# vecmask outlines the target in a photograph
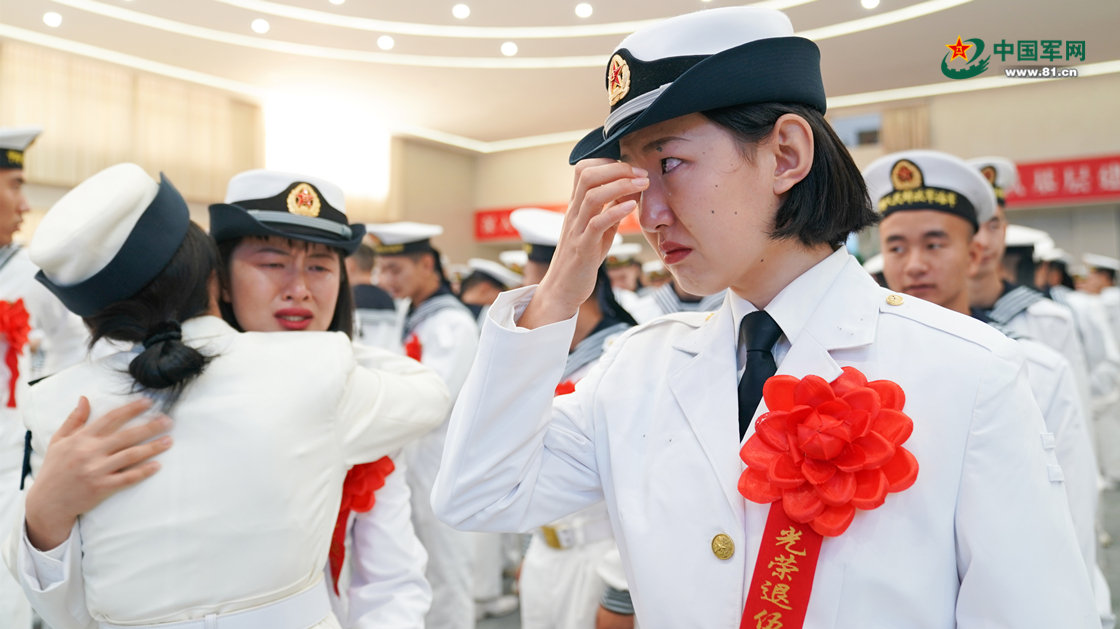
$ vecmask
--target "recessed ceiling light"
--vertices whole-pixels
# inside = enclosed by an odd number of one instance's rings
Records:
[[[393,38],[387,35],[383,35],[377,39],[377,46],[383,50],[388,50],[392,49],[395,44],[395,42]]]
[[[251,27],[253,31],[259,34],[263,34],[269,31],[270,25],[266,20],[262,19],[256,19],[251,23]]]
[[[575,12],[578,17],[582,18],[586,18],[592,15],[593,9],[591,5],[586,3],[579,3],[575,8]]]
[[[502,54],[506,56],[513,56],[517,54],[518,50],[517,45],[513,42],[506,42],[502,44],[501,49]]]
[[[57,27],[61,24],[62,20],[62,16],[55,12],[49,12],[43,15],[43,20],[45,24],[51,27]]]
[[[470,9],[467,5],[463,4],[457,4],[452,8],[452,12],[455,17],[461,19],[467,18],[470,14]]]
[[[867,9],[873,9],[880,5],[880,0],[861,0],[862,6]]]

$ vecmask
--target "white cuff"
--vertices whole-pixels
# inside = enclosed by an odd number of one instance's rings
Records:
[[[539,285],[531,285],[500,293],[487,312],[485,317],[504,329],[520,333],[528,333],[531,329],[518,326],[517,322],[521,317],[531,301]],[[569,319],[544,326],[540,329],[545,329],[558,325],[574,325],[578,312]]]
[[[20,569],[24,574],[28,584],[39,591],[44,592],[53,586],[66,580],[66,567],[70,548],[77,541],[78,527],[76,522],[69,537],[65,541],[49,551],[41,551],[31,544],[27,535],[26,520],[21,526],[21,554]]]

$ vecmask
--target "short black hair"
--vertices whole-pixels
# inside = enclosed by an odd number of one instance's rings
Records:
[[[351,256],[354,260],[358,268],[363,271],[372,271],[375,260],[375,253],[372,247],[361,243]]]
[[[340,264],[340,285],[334,315],[327,331],[342,332],[352,339],[355,328],[355,305],[345,264],[346,252],[341,249],[330,247],[338,256]],[[221,262],[220,275],[222,285],[226,290],[230,289],[229,263],[234,249],[245,240],[249,238],[265,239],[265,237],[247,236],[223,240],[217,244]],[[221,299],[219,304],[223,319],[238,331],[244,331],[234,315],[232,304]],[[315,243],[288,238],[288,244],[296,246],[310,246]]]
[[[478,271],[474,271],[460,282],[460,296],[474,286],[480,284],[489,284],[500,291],[505,291],[509,289],[495,278],[485,273]]]
[[[842,246],[851,233],[859,232],[877,223],[880,217],[873,209],[864,179],[847,149],[820,112],[810,106],[792,103],[764,103],[731,106],[702,112],[712,122],[728,130],[746,146],[748,159],[753,157],[753,147],[771,135],[778,119],[785,114],[794,114],[806,120],[812,130],[814,143],[813,163],[807,176],[791,188],[775,216],[771,237],[777,240],[796,239],[808,246],[828,244],[834,247]]]

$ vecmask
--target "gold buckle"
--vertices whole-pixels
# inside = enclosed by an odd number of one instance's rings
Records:
[[[562,550],[563,548],[558,535],[556,528],[551,526],[542,526],[540,530],[547,545],[552,548],[558,550]]]

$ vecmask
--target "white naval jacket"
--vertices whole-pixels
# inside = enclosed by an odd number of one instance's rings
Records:
[[[67,543],[45,554],[29,545],[22,525],[11,538],[4,555],[38,612],[53,629],[86,628],[104,622],[119,624],[167,623],[254,608],[322,585],[322,573],[348,467],[380,458],[433,427],[444,418],[450,398],[435,373],[405,358],[381,351],[384,372],[357,368],[349,339],[337,333],[239,333],[218,317],[202,316],[183,323],[183,341],[215,357],[172,409],[174,446],[158,457],[163,466],[156,475],[111,497],[78,519]],[[126,367],[135,354],[124,352],[68,369],[28,389],[22,410],[37,452],[44,452],[52,435],[74,407],[80,394],[89,397],[93,418],[136,398]],[[338,627],[332,614],[317,627]]]
[[[1063,486],[1025,375],[1023,354],[1016,344],[984,324],[912,297],[895,307],[855,260],[841,249],[792,282],[766,307],[790,340],[777,373],[835,379],[844,365],[861,369],[869,379],[891,379],[902,387],[915,430],[905,445],[921,466],[915,484],[874,511],[860,512],[842,537],[824,540],[805,624],[805,628],[1099,628],[1088,577],[1075,540]],[[432,505],[445,522],[464,529],[526,531],[605,498],[640,622],[644,628],[738,628],[769,507],[744,501],[736,487],[744,466],[738,455],[736,332],[729,299],[715,315],[678,314],[641,326],[620,339],[572,395],[552,399],[551,388],[562,368],[575,319],[529,331],[514,325],[534,291],[532,287],[501,295],[483,331],[479,357],[455,407]],[[721,533],[731,536],[736,552],[722,561],[711,552],[712,538]]]

